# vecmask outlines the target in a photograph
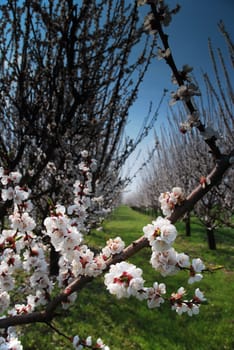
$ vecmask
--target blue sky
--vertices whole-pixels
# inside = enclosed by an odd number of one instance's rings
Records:
[[[234,0],[168,0],[167,3],[172,6],[178,3],[182,6],[178,14],[174,16],[170,26],[165,28],[165,32],[169,35],[169,40],[178,69],[184,64],[188,64],[194,68],[193,73],[198,80],[201,75],[201,71],[208,72],[211,76],[212,72],[208,49],[208,39],[210,37],[214,48],[220,47],[221,48],[225,47],[223,38],[218,29],[217,24],[222,19],[227,30],[233,39],[234,37]],[[139,129],[142,121],[147,114],[150,100],[156,108],[164,87],[171,91],[173,87],[170,81],[171,72],[166,64],[163,60],[159,61],[156,58],[152,63],[150,68],[141,87],[137,100],[131,109],[129,115],[129,122],[126,131],[127,135],[134,137]],[[149,136],[138,149],[141,150],[141,160],[146,158],[147,149],[151,149],[154,142],[153,132]],[[158,121],[155,125],[156,131],[162,123],[166,113],[169,99],[169,94],[159,113]],[[131,167],[134,162],[134,170],[139,166],[140,162],[137,165],[133,154],[128,163],[126,168]],[[146,9],[150,7],[146,5],[141,8],[141,19],[144,20]],[[131,187],[135,190],[137,178]]]

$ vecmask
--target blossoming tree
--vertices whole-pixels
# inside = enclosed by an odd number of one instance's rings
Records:
[[[0,168],[1,194],[2,200],[8,204],[9,216],[1,233],[0,247],[1,251],[0,266],[0,307],[1,313],[0,326],[3,330],[0,340],[1,349],[23,349],[13,327],[38,322],[50,323],[56,316],[56,309],[61,306],[66,309],[76,299],[76,293],[99,276],[104,274],[104,284],[109,292],[119,298],[136,297],[139,301],[145,301],[149,308],[156,308],[167,302],[170,308],[180,314],[186,313],[191,316],[199,313],[200,305],[206,300],[203,293],[197,286],[191,296],[186,296],[184,287],[178,286],[178,291],[168,291],[165,284],[155,281],[152,286],[145,285],[142,269],[128,262],[128,258],[146,247],[150,247],[152,251],[150,262],[153,268],[160,272],[162,276],[173,275],[184,269],[188,272],[188,284],[202,280],[202,272],[206,269],[200,257],[192,258],[182,252],[177,252],[173,246],[177,233],[174,223],[184,214],[215,185],[219,182],[233,161],[234,151],[224,154],[218,148],[215,135],[207,132],[206,126],[201,122],[191,98],[197,92],[197,88],[189,82],[187,70],[177,70],[163,27],[169,24],[171,17],[179,9],[171,10],[162,1],[146,0],[137,2],[151,5],[151,13],[146,20],[146,28],[162,41],[161,53],[168,64],[173,70],[174,78],[179,86],[172,98],[184,101],[190,111],[189,121],[193,120],[193,125],[205,136],[205,140],[216,161],[215,167],[206,177],[205,187],[199,184],[187,198],[178,186],[161,195],[160,199],[164,216],[158,218],[143,228],[143,235],[127,247],[120,237],[109,239],[101,250],[95,254],[85,243],[86,220],[91,203],[95,168],[99,166],[100,159],[95,160],[89,150],[83,150],[80,154],[79,171],[80,175],[73,185],[73,199],[72,203],[50,202],[48,212],[40,227],[40,235],[35,233],[38,224],[34,217],[34,205],[30,199],[31,191],[26,177],[16,170]],[[71,341],[75,349],[110,349],[100,338],[93,342],[91,336],[73,334]],[[48,260],[48,240],[59,255],[59,272],[56,280],[49,275]],[[20,286],[15,283],[20,272],[27,282]],[[20,303],[15,304],[12,297],[16,293],[20,293]],[[46,13],[40,12],[45,21],[50,21]],[[37,1],[33,5],[37,10]]]
[[[45,217],[48,209],[48,197],[67,203],[71,200],[70,188],[76,179],[80,160],[80,152],[85,149],[98,161],[93,177],[92,188],[93,196],[100,197],[104,191],[103,206],[108,208],[118,196],[123,184],[120,174],[121,168],[129,155],[133,151],[140,140],[123,139],[129,109],[136,98],[140,84],[146,72],[153,54],[154,40],[145,34],[138,19],[138,9],[136,4],[127,5],[125,1],[117,3],[111,0],[105,1],[83,1],[81,6],[75,1],[18,1],[14,2],[3,0],[0,6],[1,23],[0,28],[0,63],[1,108],[0,123],[2,132],[0,138],[0,165],[11,171],[18,170],[23,174],[22,182],[29,185],[32,191],[32,200],[40,218]],[[5,202],[1,207],[1,220],[5,216],[8,204]],[[143,138],[151,120],[147,120],[143,126],[141,137]]]
[[[187,194],[191,192],[198,180],[204,188],[206,185],[206,179],[204,175],[208,173],[213,164],[213,156],[207,150],[206,144],[202,142],[200,134],[191,128],[191,122],[194,122],[192,118],[188,121],[184,122],[186,112],[180,106],[176,112],[173,107],[168,116],[169,128],[162,130],[160,137],[160,146],[157,150],[154,157],[145,170],[142,176],[142,183],[139,191],[145,198],[145,205],[153,206],[155,199],[159,197],[161,191],[166,191],[169,184],[172,188],[176,184],[183,187]],[[214,69],[214,76],[212,80],[206,73],[203,76],[206,89],[204,95],[196,99],[196,106],[206,123],[210,127],[216,130],[215,134],[217,142],[223,153],[228,152],[234,146],[233,141],[233,96],[232,69],[228,64],[228,58],[231,62],[231,52],[223,50],[219,50],[215,53],[210,40],[209,42],[209,48],[211,59],[211,63]],[[195,205],[194,210],[195,214],[201,221],[204,225],[207,231],[208,243],[211,250],[216,248],[214,233],[215,228],[223,224],[230,225],[234,202],[232,185],[233,169],[231,169],[225,174],[224,181],[213,188]],[[222,35],[227,39],[227,44],[231,45],[231,40],[229,36],[226,38],[226,32],[222,21],[219,26]],[[225,86],[226,94],[222,94]],[[188,220],[188,214],[185,220]],[[216,81],[217,87],[214,86]]]

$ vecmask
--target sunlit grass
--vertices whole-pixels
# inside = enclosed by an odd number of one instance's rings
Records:
[[[234,316],[233,297],[234,293],[233,250],[234,234],[228,229],[220,229],[217,233],[217,251],[210,251],[207,247],[205,232],[199,222],[192,220],[192,237],[186,237],[183,231],[183,223],[178,224],[179,235],[176,242],[176,250],[188,253],[193,257],[201,257],[205,263],[215,266],[224,266],[224,268],[213,273],[207,273],[199,286],[205,293],[209,304],[201,307],[200,314],[191,318],[187,315],[179,316],[165,304],[159,309],[149,310],[145,303],[132,298],[120,301],[107,293],[103,284],[103,277],[97,279],[80,292],[73,307],[64,313],[60,313],[54,322],[55,326],[67,335],[71,336],[77,334],[84,337],[92,335],[94,339],[100,337],[110,346],[111,350],[199,350],[220,350],[225,349],[230,350],[234,348],[233,334],[234,330]],[[142,235],[142,227],[153,219],[141,214],[126,207],[119,207],[103,224],[103,231],[94,231],[94,234],[87,237],[91,245],[97,249],[103,246],[106,240],[119,235],[128,243]],[[72,345],[45,325],[34,325],[27,328],[23,337],[24,349],[31,350],[53,350],[72,349]],[[145,249],[129,260],[143,269],[147,285],[151,285],[154,280],[166,283],[169,294],[182,285],[187,288],[187,274],[183,272],[169,278],[163,278],[151,268],[149,263],[150,249]],[[194,285],[188,288],[188,293],[193,290],[199,285]]]

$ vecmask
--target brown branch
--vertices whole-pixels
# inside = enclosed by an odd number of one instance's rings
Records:
[[[220,183],[224,174],[228,169],[231,165],[230,162],[230,158],[234,156],[234,150],[232,150],[228,156],[224,155],[217,161],[216,165],[209,175],[208,174],[207,179],[209,179],[210,183],[205,186],[205,188],[204,188],[200,185],[197,186],[191,193],[183,203],[183,204],[177,207],[172,214],[169,219],[173,224],[187,212],[191,211],[196,203],[208,192],[215,186]]]
[[[160,16],[157,10],[156,5],[152,4],[151,5],[151,9],[154,16],[155,20],[156,29],[164,47],[165,51],[170,48],[168,41],[168,35],[165,34],[162,27],[160,20]],[[165,57],[165,60],[168,65],[172,71],[177,82],[179,86],[185,85],[184,84],[184,80],[178,70],[174,59],[171,50],[170,51],[170,55],[167,57]],[[221,157],[221,153],[218,146],[216,144],[216,138],[212,137],[208,139],[205,139],[206,144],[207,144],[215,158],[218,159]],[[191,99],[187,99],[189,100],[183,101],[187,108],[191,114],[195,112],[197,110],[196,109]],[[205,126],[200,120],[200,122],[197,127],[197,128],[201,133],[205,131]]]
[[[66,287],[66,289],[49,303],[44,311],[40,312],[35,312],[28,314],[19,315],[0,319],[0,328],[6,328],[10,326],[20,325],[39,322],[43,322],[47,323],[55,317],[55,311],[62,302],[66,302],[69,295],[82,289],[95,278],[87,276],[83,276],[76,279]],[[231,165],[230,162],[230,158],[234,156],[234,150],[232,150],[228,156],[226,155],[221,158],[217,163],[215,167],[207,177],[211,183],[204,188],[200,185],[196,187],[183,203],[182,205],[176,207],[169,219],[172,223],[176,223],[185,213],[190,211],[193,207],[209,190],[220,182],[224,174]],[[103,272],[107,271],[111,265],[126,260],[137,253],[140,250],[149,246],[147,237],[142,236],[124,249],[122,253],[113,256],[107,261],[105,270]]]
[[[56,316],[55,310],[60,306],[62,302],[66,302],[69,295],[82,289],[95,278],[87,276],[83,276],[76,279],[70,284],[66,288],[63,292],[49,302],[45,310],[33,312],[32,313],[6,317],[0,319],[0,328],[5,328],[12,326],[41,322],[48,323]],[[204,188],[200,185],[196,187],[192,193],[187,198],[182,205],[176,207],[173,213],[169,218],[172,223],[176,223],[178,219],[182,217],[185,213],[190,211],[194,206],[209,190],[220,182],[225,172],[230,166],[230,158],[234,156],[234,150],[228,155],[222,155],[216,145],[215,140],[213,138],[206,141],[212,151],[213,155],[218,159],[215,167],[207,177],[211,183]],[[135,254],[142,249],[149,246],[147,238],[142,236],[125,248],[123,252],[110,258],[106,263],[106,267],[103,272],[107,271],[111,265],[127,259]],[[183,80],[180,75],[176,67],[173,57],[170,55],[166,60],[178,81],[179,86],[183,84]],[[168,37],[163,33],[159,18],[158,21],[158,31],[164,45],[165,49],[169,47],[168,42]],[[188,101],[186,104],[192,114],[195,110],[192,101]],[[152,9],[154,14],[156,13],[156,20],[157,18],[157,14],[155,5],[152,5]],[[204,131],[204,126],[202,124],[198,127],[200,131]]]

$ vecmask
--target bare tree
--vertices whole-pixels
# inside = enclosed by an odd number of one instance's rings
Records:
[[[169,183],[171,187],[177,185],[185,189],[187,194],[191,190],[200,179],[201,185],[206,186],[206,175],[211,169],[214,163],[215,159],[208,151],[207,147],[198,133],[191,129],[193,125],[197,123],[196,118],[190,116],[188,120],[184,122],[186,115],[186,111],[180,108],[176,110],[172,109],[168,117],[169,129],[161,131],[160,145],[154,158],[145,171],[142,179],[141,190],[151,194],[148,198],[149,205],[152,205],[152,193],[154,198],[158,198],[161,191],[165,191]],[[203,137],[207,139],[212,132],[223,152],[227,152],[233,145],[233,89],[231,79],[231,71],[229,59],[232,55],[226,55],[218,48],[216,55],[209,39],[209,49],[211,60],[214,70],[214,78],[216,81],[217,88],[207,73],[203,74],[204,83],[206,87],[205,93],[196,101],[196,107],[208,127]],[[233,212],[233,171],[232,169],[225,175],[225,181],[215,187],[200,201],[196,205],[194,209],[195,213],[206,227],[209,246],[212,250],[216,248],[214,233],[214,228],[223,223],[225,218],[227,226],[230,222],[230,218]],[[230,53],[231,41],[222,22],[218,25],[222,35],[225,35]],[[189,216],[187,212],[185,218],[187,235],[190,234]]]
[[[97,192],[110,191],[105,200],[108,207],[124,185],[120,173],[122,166],[139,141],[128,139],[123,143],[123,134],[127,120],[129,108],[137,97],[138,89],[150,62],[153,52],[154,40],[145,35],[138,20],[138,9],[136,4],[130,4],[125,1],[83,1],[81,6],[75,1],[32,1],[7,1],[0,6],[1,19],[0,30],[1,40],[0,44],[1,62],[0,78],[1,94],[1,110],[0,123],[2,131],[0,139],[0,165],[10,171],[17,169],[23,172],[22,184],[26,182],[32,188],[40,215],[44,216],[48,207],[46,199],[70,201],[69,189],[76,179],[81,150],[87,150],[98,163],[93,180],[93,195]],[[142,130],[143,134],[148,127],[147,120]],[[5,215],[5,207],[2,207],[1,216]]]

